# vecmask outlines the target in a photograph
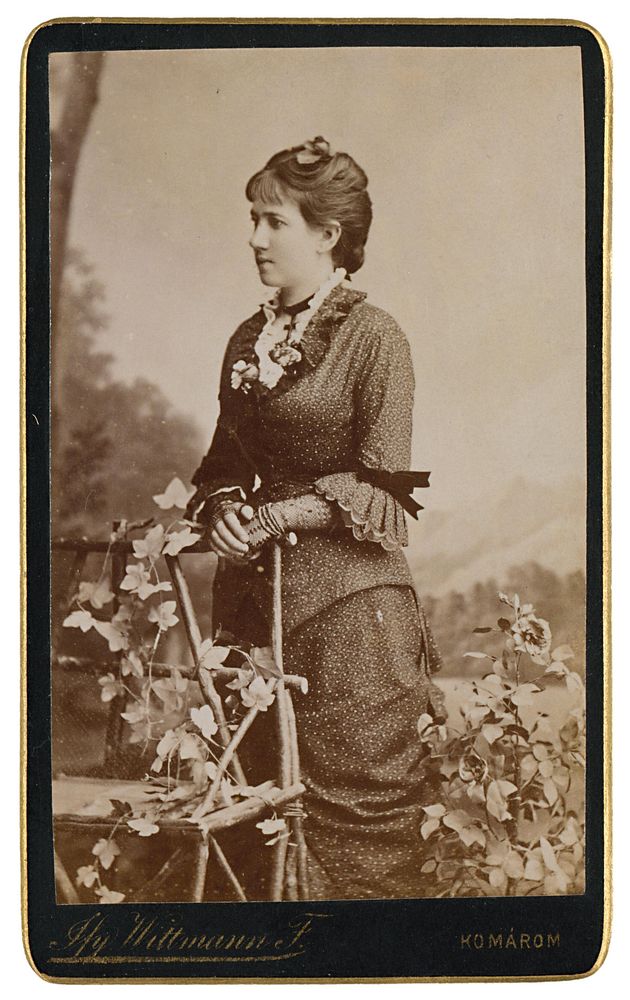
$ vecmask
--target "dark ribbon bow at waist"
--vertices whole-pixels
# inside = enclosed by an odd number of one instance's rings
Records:
[[[365,481],[390,493],[413,518],[417,519],[418,511],[424,509],[422,505],[416,502],[411,494],[415,488],[428,488],[430,472],[414,470],[391,472],[369,468],[365,466],[360,466],[357,472],[359,480]]]

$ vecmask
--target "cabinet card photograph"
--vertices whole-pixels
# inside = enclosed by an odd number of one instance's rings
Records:
[[[594,30],[577,23],[69,21],[38,27],[25,46],[23,157],[26,651],[23,672],[25,731],[25,943],[32,966],[49,980],[268,981],[548,978],[586,975],[604,958],[609,918],[608,784],[608,217],[610,84],[607,46]]]

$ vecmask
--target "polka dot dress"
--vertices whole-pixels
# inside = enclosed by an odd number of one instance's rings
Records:
[[[302,533],[295,548],[284,549],[282,582],[285,670],[309,678],[309,694],[295,699],[307,818],[305,824],[313,898],[385,898],[421,895],[419,835],[423,789],[417,719],[427,709],[431,687],[424,663],[436,669],[440,659],[430,637],[423,639],[417,600],[402,547],[408,543],[403,507],[389,492],[360,479],[361,466],[391,472],[409,468],[414,380],[408,341],[390,315],[366,303],[365,296],[344,284],[332,290],[302,334],[301,358],[270,391],[255,382],[248,392],[231,387],[230,374],[236,361],[252,361],[256,339],[266,320],[262,311],[242,324],[228,343],[221,382],[221,414],[210,449],[193,478],[202,496],[233,486],[243,490],[253,505],[315,491],[329,499],[339,514],[333,531]],[[254,562],[237,567],[223,562],[215,583],[213,620],[245,638],[253,620],[248,604],[269,620],[271,577],[267,553]]]

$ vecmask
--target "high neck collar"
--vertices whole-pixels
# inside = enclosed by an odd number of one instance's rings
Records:
[[[304,329],[298,348],[302,356],[302,361],[294,367],[291,374],[285,374],[271,390],[256,380],[253,384],[252,398],[261,398],[274,397],[283,393],[307,370],[316,368],[321,362],[329,347],[335,331],[346,319],[354,307],[365,300],[366,293],[354,289],[341,282],[329,291]],[[252,316],[243,327],[242,334],[234,357],[238,360],[245,356],[253,365],[258,363],[255,346],[265,326],[273,317],[273,310],[270,303],[264,303],[259,312]]]
[[[291,317],[293,317],[308,309],[311,301],[315,294],[315,291],[307,297],[299,302],[295,303],[291,305],[285,304],[280,299],[280,308],[283,312]]]

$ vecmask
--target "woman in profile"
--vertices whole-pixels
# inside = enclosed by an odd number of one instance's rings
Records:
[[[295,531],[298,544],[284,549],[282,579],[284,670],[308,677],[309,692],[295,701],[306,815],[310,894],[314,898],[404,897],[422,894],[419,853],[419,826],[423,801],[422,750],[417,735],[417,718],[435,707],[435,689],[428,674],[440,665],[402,548],[407,544],[406,510],[416,516],[419,505],[410,497],[414,485],[428,485],[428,473],[409,473],[414,378],[408,342],[395,321],[349,284],[349,277],[361,268],[372,215],[366,175],[347,153],[334,153],[320,137],[276,154],[247,184],[253,228],[250,244],[262,283],[275,289],[273,297],[238,327],[228,344],[221,374],[219,419],[209,451],[192,479],[197,489],[188,510],[207,527],[207,536],[219,559],[213,609],[215,623],[259,644],[269,643],[270,542]]]

